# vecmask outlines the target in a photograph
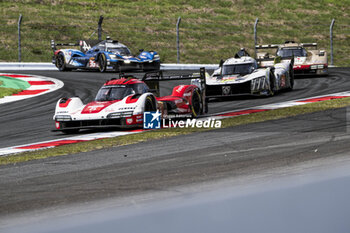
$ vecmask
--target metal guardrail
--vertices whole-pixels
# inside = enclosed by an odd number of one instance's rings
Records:
[[[12,71],[21,70],[58,70],[54,64],[50,63],[40,63],[30,62],[26,63],[22,62],[11,63],[5,62],[0,62],[0,70]],[[160,69],[163,70],[197,70],[201,68],[201,67],[205,67],[206,70],[213,70],[218,68],[219,66],[216,64],[183,64],[168,63],[164,64],[161,64]]]

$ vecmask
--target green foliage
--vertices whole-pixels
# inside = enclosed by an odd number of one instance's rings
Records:
[[[8,88],[0,87],[0,98],[4,98],[3,97],[12,95],[17,93],[23,90],[19,89]]]
[[[254,47],[253,27],[255,19],[259,17],[258,34],[258,43],[281,43],[287,40],[293,40],[301,42],[318,42],[320,47],[329,51],[329,26],[332,18],[336,18],[334,30],[334,39],[335,65],[342,66],[348,66],[350,50],[350,19],[348,15],[350,8],[350,0],[300,0],[290,1],[284,0],[276,1],[260,0],[262,1],[242,0],[233,1],[225,0],[173,0],[120,1],[106,0],[99,1],[93,0],[39,0],[35,1],[23,0],[2,0],[0,4],[1,13],[0,26],[1,32],[0,61],[17,61],[17,23],[19,14],[23,14],[22,29],[22,61],[37,61],[50,62],[52,55],[50,44],[51,39],[63,42],[75,42],[76,40],[90,38],[97,39],[97,23],[100,15],[104,15],[103,30],[103,37],[109,35],[128,45],[135,54],[141,48],[158,51],[163,62],[176,62],[176,32],[175,27],[177,19],[181,15],[180,34],[181,63],[216,63],[219,58],[231,57],[240,48],[245,46],[252,55]]]

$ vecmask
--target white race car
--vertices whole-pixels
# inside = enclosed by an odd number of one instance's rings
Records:
[[[233,57],[220,62],[220,66],[211,76],[207,75],[206,78],[206,98],[214,98],[246,94],[271,96],[277,91],[284,89],[293,89],[294,82],[293,67],[290,60],[275,60],[270,67],[259,68],[258,63],[254,58],[250,57],[248,53],[243,49]]]

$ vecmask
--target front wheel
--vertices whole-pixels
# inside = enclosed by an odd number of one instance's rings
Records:
[[[198,89],[195,89],[193,92],[191,102],[191,111],[192,117],[197,117],[202,111],[201,97],[199,92]]]
[[[100,72],[105,72],[107,67],[107,62],[105,54],[100,54],[99,57],[98,61],[99,67]]]
[[[209,99],[207,96],[205,99],[205,104],[204,113],[207,114],[209,109],[208,105],[209,101]]]
[[[146,112],[150,112],[155,111],[157,110],[156,105],[152,99],[152,97],[151,96],[147,96],[145,103],[144,111]]]
[[[270,73],[269,81],[270,85],[269,96],[273,96],[275,93],[275,82],[273,73]]]
[[[290,69],[289,75],[290,85],[288,89],[289,90],[293,90],[294,84],[294,71],[292,66]]]

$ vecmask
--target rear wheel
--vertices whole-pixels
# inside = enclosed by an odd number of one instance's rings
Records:
[[[160,62],[158,61],[154,61],[151,63],[147,63],[143,64],[143,71],[159,71],[160,69]]]
[[[202,111],[201,97],[199,92],[198,89],[195,89],[193,92],[191,102],[191,109],[192,117],[197,117]]]
[[[156,61],[158,62],[153,62],[154,66],[153,67],[154,70],[156,71],[160,70],[160,61]]]
[[[100,54],[99,57],[98,61],[99,67],[100,72],[105,72],[107,67],[107,62],[105,54]]]
[[[61,53],[60,52],[56,58],[56,66],[59,70],[60,71],[66,71],[70,70],[66,67],[65,59],[64,55]]]
[[[121,66],[118,62],[114,67],[114,71],[117,72],[119,72],[120,74],[121,70]]]

